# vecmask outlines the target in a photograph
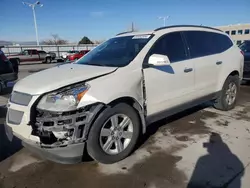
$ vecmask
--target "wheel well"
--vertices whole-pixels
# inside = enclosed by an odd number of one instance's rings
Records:
[[[138,115],[141,122],[140,121],[142,128],[141,126],[142,130],[142,133],[145,133],[146,131],[146,126],[144,112],[143,108],[141,106],[134,98],[130,97],[121,97],[123,98],[119,98],[109,103],[110,106],[113,106],[119,103],[125,103],[129,105],[135,109],[137,113],[137,115]]]
[[[239,76],[239,72],[235,70],[235,71],[232,72],[228,75],[233,76],[237,76],[235,75]]]

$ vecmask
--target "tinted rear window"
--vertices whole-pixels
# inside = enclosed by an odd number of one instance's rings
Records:
[[[190,50],[190,54],[192,58],[194,58],[221,53],[233,46],[232,42],[226,35],[212,32],[198,31],[185,31],[184,33],[187,40]]]

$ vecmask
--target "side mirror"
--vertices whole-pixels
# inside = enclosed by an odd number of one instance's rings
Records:
[[[169,56],[157,54],[154,54],[150,56],[149,59],[148,63],[149,65],[160,66],[165,66],[170,65],[170,61],[168,57]]]

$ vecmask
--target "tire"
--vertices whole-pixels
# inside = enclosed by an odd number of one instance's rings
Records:
[[[107,108],[100,113],[97,118],[94,122],[91,128],[88,136],[87,145],[87,151],[90,156],[97,161],[101,163],[107,164],[111,164],[119,161],[127,157],[134,149],[138,140],[140,133],[140,123],[139,118],[135,109],[128,105],[124,103],[119,103],[113,107]],[[115,131],[115,130],[108,133],[109,136],[105,137],[105,136],[101,137],[101,133],[104,127],[110,124],[112,128],[112,124],[109,118],[117,116],[123,116],[121,115],[127,116],[132,123],[131,125],[129,122],[128,126],[124,126],[123,131],[127,127],[126,132],[131,134],[127,134],[127,137],[130,137],[130,142],[128,143],[126,138],[117,139],[118,136],[120,135],[119,130]],[[104,150],[105,143],[103,143],[103,139],[107,143],[109,138],[114,138],[111,140],[112,144],[110,146],[110,151],[112,151],[112,147],[115,147],[117,150],[117,154],[116,152],[110,153]],[[119,142],[121,143],[124,149],[119,152],[117,145],[115,145]],[[133,127],[132,132],[129,128]],[[121,134],[125,135],[125,131]],[[126,142],[127,142],[127,146],[125,146]],[[120,125],[118,122],[119,126],[116,127],[119,127]]]
[[[227,111],[232,109],[234,108],[236,104],[237,96],[239,89],[239,82],[240,84],[239,77],[237,75],[233,76],[230,75],[226,80],[224,84],[221,92],[219,96],[216,100],[214,104],[214,106],[215,108],[223,111]],[[234,85],[236,89],[235,94],[234,101],[233,98],[231,102],[230,103],[227,99],[227,95],[229,88],[231,88],[232,85]],[[231,94],[233,92],[234,94],[233,90],[231,90]]]
[[[1,82],[3,81],[0,81],[0,94],[2,94],[3,90],[2,83]]]
[[[10,61],[12,64],[13,69],[15,73],[18,73],[19,71],[19,65],[17,59],[10,59]]]
[[[20,59],[16,59],[17,64],[20,65]]]
[[[46,63],[51,63],[52,61],[50,57],[46,57]]]

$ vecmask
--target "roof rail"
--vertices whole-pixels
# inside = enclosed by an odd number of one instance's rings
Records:
[[[132,33],[134,31],[125,31],[127,32],[123,32],[116,34],[116,36],[128,33]]]
[[[202,28],[213,29],[211,30],[221,31],[222,33],[222,30],[215,28],[206,26],[198,25],[175,25],[171,26],[161,27],[154,30],[155,31],[159,31],[159,30],[172,28],[179,27],[191,27]]]

